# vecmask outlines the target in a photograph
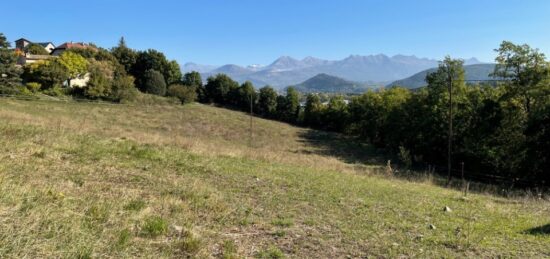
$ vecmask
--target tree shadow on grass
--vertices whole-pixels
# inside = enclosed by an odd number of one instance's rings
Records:
[[[545,225],[528,229],[524,231],[525,234],[536,235],[550,235],[550,223]]]
[[[368,164],[379,165],[385,163],[383,153],[372,146],[356,138],[336,133],[313,130],[306,130],[299,134],[300,141],[312,147],[311,149],[300,150],[296,152],[335,157],[347,163],[354,164]]]

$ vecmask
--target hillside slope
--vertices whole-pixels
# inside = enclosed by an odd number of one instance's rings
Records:
[[[297,90],[303,93],[358,93],[366,91],[367,87],[363,84],[358,83],[345,80],[344,79],[326,74],[319,74],[295,86]]]
[[[285,255],[294,258],[381,257],[550,257],[548,226],[550,219],[550,204],[546,201],[508,200],[487,195],[472,194],[464,199],[459,192],[431,185],[371,175],[378,160],[367,148],[337,135],[293,127],[278,122],[254,119],[252,148],[249,144],[248,118],[245,114],[197,104],[182,106],[135,106],[64,102],[19,101],[0,98],[0,257],[184,257],[188,256],[233,258],[237,256],[275,258]],[[452,212],[443,212],[445,206],[452,208]]]
[[[495,64],[475,64],[473,65],[468,65],[464,66],[466,80],[487,80],[492,79],[489,75],[494,72]],[[388,86],[402,86],[411,89],[422,87],[427,85],[425,79],[428,73],[435,72],[437,68],[433,68],[431,69],[425,70],[407,78],[395,81],[389,84]]]

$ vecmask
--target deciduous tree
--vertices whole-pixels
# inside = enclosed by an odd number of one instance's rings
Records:
[[[233,91],[239,87],[238,83],[230,78],[230,77],[224,74],[218,74],[215,76],[209,77],[207,80],[207,84],[205,85],[205,89],[207,93],[207,98],[210,102],[214,102],[220,104],[230,104],[229,93]]]
[[[323,115],[324,109],[323,105],[318,95],[316,94],[309,94],[306,98],[306,103],[304,109],[304,124],[311,127],[316,128],[320,128],[322,123],[321,120]]]
[[[38,44],[34,43],[31,43],[25,47],[24,51],[31,54],[36,55],[47,55],[49,54],[47,50],[42,46]]]
[[[261,116],[269,118],[275,118],[277,114],[277,94],[275,90],[271,87],[270,86],[266,86],[262,88],[261,87],[259,94],[259,98],[257,106],[258,106],[257,111]]]
[[[163,96],[166,94],[166,84],[163,75],[159,72],[155,70],[149,69],[151,70],[147,70],[143,76],[143,80],[142,91],[148,93]]]
[[[66,70],[68,75],[67,86],[71,87],[71,80],[74,79],[79,78],[83,76],[87,73],[88,62],[85,58],[80,55],[70,51],[65,51],[67,52],[63,52],[59,58],[57,58],[55,62],[57,62],[63,66]]]
[[[498,49],[494,49],[498,53],[495,60],[497,63],[493,76],[510,80],[507,85],[509,92],[509,97],[517,96],[522,99],[524,109],[528,113],[530,113],[533,105],[538,105],[541,98],[545,99],[549,93],[547,84],[542,84],[550,76],[550,66],[546,59],[544,54],[526,44],[522,45],[517,45],[508,41],[503,41]],[[543,103],[540,107],[544,107]]]

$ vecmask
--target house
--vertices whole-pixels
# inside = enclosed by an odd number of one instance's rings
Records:
[[[34,63],[43,60],[52,59],[56,58],[66,51],[66,50],[75,48],[82,49],[90,48],[94,50],[98,50],[96,48],[88,44],[80,42],[79,43],[67,42],[60,45],[56,47],[53,43],[49,42],[39,42],[41,43],[32,42],[24,38],[22,38],[15,41],[16,48],[16,52],[19,56],[17,63],[20,67],[21,66]],[[63,86],[74,87],[85,87],[90,79],[90,74],[86,72],[86,74],[78,78],[70,80],[70,86],[66,81]],[[25,48],[31,43],[37,44],[43,47],[47,52],[48,50],[49,55],[35,55],[25,52]]]
[[[58,56],[68,49],[76,48],[81,49],[83,49],[90,48],[95,50],[96,48],[88,44],[80,42],[76,43],[71,42],[67,42],[60,45],[54,49],[53,50],[51,53],[51,55],[56,56]]]
[[[70,80],[70,85],[68,84],[69,82],[67,81],[63,82],[63,86],[65,87],[69,86],[71,88],[80,88],[85,87],[90,80],[90,73],[87,73],[77,78],[74,78]]]
[[[33,42],[27,40],[23,38],[22,38],[20,39],[19,39],[15,41],[16,45],[16,49],[23,50],[31,43]]]
[[[32,43],[38,44],[39,45],[43,47],[48,53],[53,53],[51,52],[55,49],[55,45],[51,42],[32,42],[24,38],[22,38],[15,41],[16,45],[16,49],[18,49],[22,51],[24,51],[27,46]]]
[[[26,53],[25,48],[29,45],[34,43],[41,46],[49,53],[50,53],[55,49],[55,45],[51,42],[32,42],[24,38],[22,38],[15,41],[16,48],[16,52],[20,54],[17,63],[17,64],[22,66],[28,64],[34,63],[38,61],[48,59],[53,57],[49,55],[35,55],[28,53]]]
[[[51,42],[43,42],[39,43],[35,43],[42,46],[47,51],[49,52],[47,53],[53,53],[51,52],[55,49],[55,45]]]
[[[53,56],[49,55],[35,55],[27,53],[22,53],[19,57],[17,61],[17,64],[21,66],[34,63],[39,61],[54,58]]]

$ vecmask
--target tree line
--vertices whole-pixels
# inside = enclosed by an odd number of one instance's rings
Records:
[[[83,98],[96,99],[117,102],[131,102],[136,100],[140,92],[156,95],[173,97],[182,102],[193,102],[196,98],[196,90],[184,80],[189,78],[183,76],[179,64],[174,60],[168,60],[163,53],[153,49],[138,51],[128,48],[123,37],[117,46],[110,49],[101,48],[93,44],[83,48],[69,48],[56,58],[52,57],[25,65],[21,68],[15,65],[20,54],[10,48],[11,46],[4,35],[0,33],[0,71],[3,75],[0,79],[0,94],[25,94],[29,95],[39,92],[50,95],[70,95]],[[41,46],[36,44],[29,44],[23,51],[33,54],[47,54]],[[85,86],[71,87],[71,80],[87,78]]]
[[[251,81],[240,84],[224,74],[210,76],[204,84],[199,72],[182,74],[178,63],[167,59],[163,53],[153,49],[138,51],[128,48],[123,38],[117,46],[109,50],[98,47],[68,50],[58,58],[35,63],[19,68],[15,66],[16,58],[4,36],[0,33],[0,93],[22,94],[40,91],[47,94],[69,94],[88,98],[122,102],[135,100],[140,93],[171,97],[183,103],[198,101],[254,113],[258,116],[317,129],[332,131],[354,136],[398,157],[402,165],[409,167],[444,164],[448,157],[450,106],[453,110],[451,143],[452,167],[459,168],[464,163],[468,171],[497,175],[510,181],[535,183],[541,185],[550,185],[550,114],[550,66],[544,54],[526,45],[518,45],[505,41],[496,50],[496,66],[493,75],[497,80],[493,82],[467,82],[464,76],[463,61],[448,57],[441,62],[437,70],[426,77],[427,87],[411,90],[397,86],[386,89],[371,90],[347,100],[342,96],[333,96],[326,102],[322,102],[320,94],[309,94],[304,98],[292,87],[287,87],[285,94],[278,94],[274,88],[266,86],[256,90]],[[85,87],[64,88],[62,84],[87,73],[91,77]]]
[[[466,82],[462,60],[448,57],[441,62],[437,70],[426,77],[427,87],[411,90],[401,87],[393,87],[386,89],[370,90],[347,101],[343,96],[333,96],[326,102],[322,102],[319,94],[307,94],[304,105],[300,104],[300,94],[292,87],[286,88],[286,94],[280,95],[271,87],[267,86],[255,91],[250,81],[240,85],[226,75],[221,74],[208,78],[205,86],[198,85],[199,101],[249,111],[252,105],[255,115],[318,129],[338,132],[356,137],[398,157],[402,165],[408,167],[422,167],[428,165],[438,165],[441,169],[445,168],[448,157],[450,107],[453,111],[452,118],[451,150],[452,167],[458,169],[465,164],[467,171],[497,176],[517,185],[550,185],[550,88],[550,65],[543,53],[526,45],[518,45],[505,41],[496,50],[496,66],[492,75],[495,79],[488,82]]]

